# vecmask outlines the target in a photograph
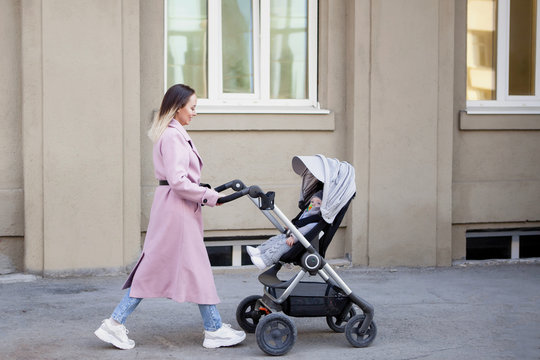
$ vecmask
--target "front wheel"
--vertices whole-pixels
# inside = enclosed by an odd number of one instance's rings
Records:
[[[297,330],[295,325],[289,317],[281,313],[272,313],[261,319],[256,329],[256,336],[257,342],[261,350],[270,355],[277,356],[286,354],[294,346],[297,335]]]
[[[262,298],[261,296],[257,295],[252,295],[247,297],[241,301],[237,308],[236,314],[236,318],[239,325],[242,329],[248,333],[254,333],[261,317],[265,313],[259,309],[257,307],[258,300]]]
[[[360,329],[365,319],[365,314],[360,314],[351,318],[348,322],[345,328],[345,334],[347,339],[352,346],[357,347],[367,347],[372,343],[376,336],[377,332],[377,328],[375,323],[373,320],[365,332],[360,332]]]

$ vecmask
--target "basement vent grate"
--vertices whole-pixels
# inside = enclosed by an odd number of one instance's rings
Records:
[[[533,258],[540,257],[540,228],[521,228],[519,229],[489,230],[470,230],[466,232],[466,260],[472,260],[505,259],[514,259]]]

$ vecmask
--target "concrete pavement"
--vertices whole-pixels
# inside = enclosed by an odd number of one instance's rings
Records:
[[[354,291],[374,305],[378,334],[372,345],[366,348],[352,348],[343,334],[335,333],[329,329],[324,318],[292,318],[298,329],[297,343],[284,358],[311,359],[540,359],[540,262],[533,261],[523,264],[464,265],[447,268],[409,268],[381,269],[337,267],[337,272]],[[120,288],[126,276],[45,279],[25,282],[0,281],[0,359],[201,359],[255,359],[267,356],[259,349],[254,334],[249,334],[243,343],[235,347],[210,350],[202,348],[202,323],[196,304],[180,304],[164,299],[145,299],[126,324],[137,345],[133,350],[121,351],[100,341],[92,334],[103,318],[107,318],[123,294]],[[238,303],[248,295],[262,294],[262,287],[257,280],[258,270],[253,269],[215,270],[215,279],[222,302],[218,307],[224,321],[238,328],[234,314]]]

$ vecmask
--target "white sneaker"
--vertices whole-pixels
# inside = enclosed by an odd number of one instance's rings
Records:
[[[264,270],[267,267],[260,255],[252,255],[251,258],[252,263],[257,266],[260,270]]]
[[[103,341],[111,344],[120,349],[125,349],[123,350],[131,349],[135,346],[135,342],[127,337],[128,331],[123,324],[116,325],[111,319],[105,319],[100,327],[94,333],[97,337]]]
[[[250,246],[246,246],[246,250],[250,256],[256,256],[260,255],[260,250],[258,248]]]
[[[238,344],[246,338],[245,332],[232,329],[231,325],[223,323],[222,327],[215,331],[204,331],[205,336],[203,344],[204,348],[216,348],[224,346],[230,346]]]

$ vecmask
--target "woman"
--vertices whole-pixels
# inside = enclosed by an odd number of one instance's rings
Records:
[[[216,206],[219,195],[216,191],[199,185],[202,161],[189,135],[183,127],[189,124],[196,113],[197,98],[193,89],[185,85],[178,84],[171,87],[164,96],[158,116],[153,121],[148,134],[154,143],[153,150],[153,158],[155,173],[160,185],[155,191],[146,238],[141,256],[122,288],[128,290],[109,319],[104,320],[100,328],[95,331],[95,335],[102,340],[122,349],[130,349],[134,347],[134,341],[128,338],[124,323],[143,298],[169,298],[178,302],[192,302],[198,304],[205,330],[204,347],[211,348],[234,345],[244,340],[246,335],[243,331],[236,331],[227,324],[222,324],[216,305],[219,301],[207,253],[203,240],[203,226],[201,206]]]

